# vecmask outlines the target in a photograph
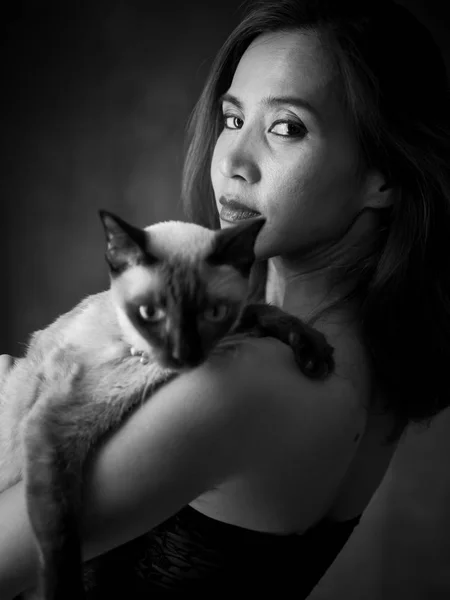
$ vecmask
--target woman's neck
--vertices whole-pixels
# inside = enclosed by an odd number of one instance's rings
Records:
[[[362,211],[349,231],[339,239],[316,248],[307,255],[300,257],[275,256],[268,260],[265,301],[274,304],[302,319],[307,320],[314,317],[325,309],[324,318],[337,317],[346,319],[354,317],[356,313],[356,300],[343,303],[338,301],[348,296],[358,286],[357,264],[370,259],[376,247],[378,219],[377,211]]]
[[[277,306],[301,319],[308,320],[327,307],[332,305],[343,296],[350,291],[350,287],[332,285],[330,274],[327,270],[304,271],[291,269],[278,257],[269,259],[268,264],[266,287],[266,301]],[[337,307],[329,309],[330,314],[337,311]],[[342,314],[342,306],[338,310]]]
[[[380,226],[382,226],[381,211],[364,209],[357,216],[348,230],[339,238],[326,242],[300,257],[276,256],[268,260],[266,287],[266,301],[276,305],[301,319],[308,320],[319,315],[320,320],[352,320],[357,314],[357,299],[337,303],[349,295],[359,285],[357,264],[369,265],[370,261],[377,258],[377,249],[380,237]]]

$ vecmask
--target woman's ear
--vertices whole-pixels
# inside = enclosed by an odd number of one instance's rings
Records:
[[[368,173],[366,177],[364,197],[364,208],[374,208],[372,209],[386,208],[392,206],[394,200],[395,186],[383,175],[377,171],[373,171]]]

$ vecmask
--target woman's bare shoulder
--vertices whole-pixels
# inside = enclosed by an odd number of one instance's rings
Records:
[[[266,397],[277,391],[288,396],[302,397],[302,403],[331,404],[339,403],[364,412],[371,392],[372,379],[366,350],[357,335],[352,332],[337,329],[329,331],[327,337],[334,348],[335,370],[331,375],[323,379],[316,379],[305,376],[297,366],[291,347],[273,338],[250,338],[243,343],[234,361],[228,361],[229,375],[235,374],[239,380],[246,379],[246,385]]]
[[[336,370],[332,375],[323,380],[312,379],[305,376],[297,366],[291,348],[273,338],[247,338],[232,356],[215,358],[208,366],[198,369],[194,376],[200,390],[207,381],[214,388],[224,390],[223,401],[230,403],[233,411],[241,410],[245,406],[247,427],[258,436],[257,426],[263,431],[271,424],[278,423],[281,427],[292,418],[298,425],[298,435],[303,444],[310,447],[325,440],[342,439],[346,445],[357,436],[361,435],[366,423],[367,415],[366,408],[371,391],[371,380],[367,357],[363,346],[357,336],[338,329],[330,332],[330,341],[335,348]],[[255,418],[257,422],[254,426],[249,425]]]

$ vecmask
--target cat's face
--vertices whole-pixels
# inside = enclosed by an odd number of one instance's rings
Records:
[[[152,353],[163,366],[175,369],[191,368],[201,364],[221,339],[233,330],[247,301],[250,270],[254,260],[253,248],[258,233],[264,223],[264,219],[253,219],[231,228],[213,231],[191,223],[172,221],[155,224],[145,229],[135,228],[110,213],[100,211],[108,242],[106,255],[111,275],[111,290],[118,312],[119,320],[125,339],[136,348]]]

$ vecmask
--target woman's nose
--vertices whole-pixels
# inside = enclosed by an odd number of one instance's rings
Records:
[[[257,159],[255,153],[249,144],[244,145],[242,142],[237,142],[227,148],[223,154],[219,164],[219,168],[223,176],[227,178],[236,178],[244,180],[248,183],[252,184],[257,182],[260,178],[261,174]]]

